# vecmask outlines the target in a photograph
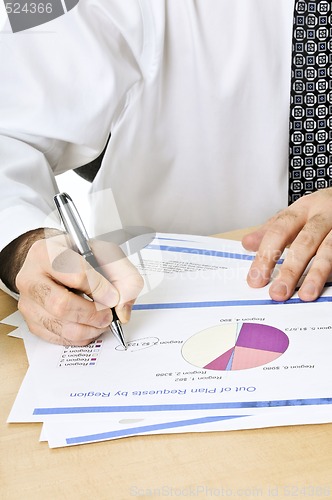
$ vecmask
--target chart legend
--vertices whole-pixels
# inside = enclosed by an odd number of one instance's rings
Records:
[[[99,356],[101,352],[103,340],[98,338],[97,340],[93,341],[87,346],[64,346],[62,354],[59,362],[58,367],[77,367],[81,366],[88,367],[92,367],[96,366]]]

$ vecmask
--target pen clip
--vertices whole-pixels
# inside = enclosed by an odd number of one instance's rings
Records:
[[[71,197],[66,193],[60,193],[54,196],[54,201],[65,229],[72,241],[72,243],[76,245],[78,252],[83,256],[92,252],[89,243],[89,238],[86,230],[81,218]]]

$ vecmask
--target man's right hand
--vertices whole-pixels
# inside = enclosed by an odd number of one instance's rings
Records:
[[[87,345],[107,330],[112,320],[111,308],[115,306],[120,322],[125,323],[129,320],[132,306],[143,286],[143,280],[136,269],[117,246],[107,242],[95,241],[92,245],[96,257],[101,266],[103,275],[89,265],[83,257],[68,247],[66,235],[60,234],[49,238],[36,240],[30,248],[22,266],[17,275],[15,284],[20,295],[18,306],[31,332],[50,342],[65,345]]]

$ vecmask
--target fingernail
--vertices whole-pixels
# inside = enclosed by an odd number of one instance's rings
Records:
[[[269,278],[269,277],[266,276],[266,272],[265,275],[260,271],[256,268],[254,268],[250,270],[248,276],[249,279],[251,284],[256,286],[260,286],[264,285],[268,282]]]
[[[318,296],[317,289],[313,282],[306,282],[308,283],[304,283],[300,289],[301,297],[302,298],[305,300],[312,300],[316,298]]]
[[[120,318],[121,317],[121,322],[125,322],[129,321],[131,314],[132,309],[132,305],[127,303],[125,304],[124,304],[120,307],[118,313]]]
[[[281,298],[285,298],[285,300],[288,296],[288,286],[283,282],[276,282],[272,285],[271,286],[270,292],[271,296],[272,294]]]
[[[249,270],[248,277],[249,277],[251,281],[256,282],[260,280],[261,279],[261,275],[258,269],[254,268]]]

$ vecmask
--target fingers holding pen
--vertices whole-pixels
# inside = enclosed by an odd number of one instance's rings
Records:
[[[136,268],[125,255],[118,246],[110,243],[98,240],[93,240],[91,245],[100,265],[99,271],[109,280],[116,289],[118,294],[118,300],[115,309],[121,323],[127,323],[130,318],[133,305],[136,299],[143,288],[144,284],[144,280]]]
[[[43,281],[31,281],[26,284],[26,288],[21,295],[19,300],[23,302],[25,297],[29,303],[30,301],[39,305],[53,317],[80,324],[84,324],[99,328],[107,327],[112,320],[112,314],[110,309],[106,306],[102,304],[94,302],[61,285],[47,277],[44,277]]]
[[[36,303],[25,298],[19,301],[18,307],[20,311],[25,318],[28,327],[31,332],[49,342],[57,344],[66,345],[84,346],[87,345],[100,336],[103,332],[109,330],[108,326],[99,328],[86,324],[68,321],[63,318],[54,316]]]
[[[100,269],[95,269],[79,254],[66,246],[54,244],[49,240],[37,242],[30,251],[36,250],[36,257],[40,255],[45,258],[41,263],[44,273],[49,274],[53,280],[68,288],[85,294],[93,300],[97,309],[105,306],[109,308],[113,307],[119,302],[119,294],[115,286],[106,278],[100,273]],[[44,243],[47,247],[46,249],[42,248]],[[41,250],[38,247],[40,244]]]
[[[56,343],[71,345],[86,345],[99,336],[107,330],[112,320],[112,314],[110,309],[101,304],[96,303],[75,293],[67,288],[60,285],[49,278],[44,277],[43,281],[33,281],[26,283],[27,289],[22,291],[19,298],[18,307],[20,311],[25,318],[31,332],[36,334],[49,341]]]
[[[81,256],[64,245],[62,236],[46,240],[39,240],[32,245],[24,263],[16,279],[16,284],[20,293],[19,308],[32,332],[53,342],[67,344],[84,345],[90,342],[108,328],[113,318],[111,308],[119,303],[119,292],[107,279],[91,267]],[[82,292],[91,297],[82,296]]]
[[[136,268],[131,264],[129,260],[125,259],[119,262],[118,269],[119,275],[115,277],[112,283],[116,288],[119,294],[119,301],[115,309],[121,323],[127,323],[131,316],[131,311],[136,299],[143,288],[144,282],[142,276],[138,273]]]

